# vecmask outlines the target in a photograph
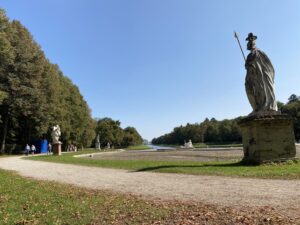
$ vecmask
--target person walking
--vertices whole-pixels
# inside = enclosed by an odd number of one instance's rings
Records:
[[[31,154],[34,155],[36,150],[36,149],[35,145],[31,145]]]
[[[30,147],[27,143],[24,150],[25,152],[25,154],[27,157],[30,151]]]
[[[52,151],[52,147],[51,143],[48,143],[47,150],[47,155],[50,155]]]

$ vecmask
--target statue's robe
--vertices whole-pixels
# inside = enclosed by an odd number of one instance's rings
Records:
[[[274,76],[275,72],[271,62],[267,56],[264,52],[258,49],[254,49],[247,57],[246,64],[245,64],[247,71],[245,84],[246,90],[247,95],[250,103],[253,109],[253,113],[265,112],[270,111],[277,111],[277,105],[274,92]]]

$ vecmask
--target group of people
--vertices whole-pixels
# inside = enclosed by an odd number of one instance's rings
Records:
[[[67,147],[66,151],[68,152],[71,151],[77,152],[77,146],[73,144],[69,144]]]
[[[31,153],[33,156],[35,154],[36,150],[36,149],[35,145],[33,145],[29,146],[28,143],[25,147],[25,154],[27,155]]]
[[[26,144],[24,151],[25,151],[25,155],[29,155],[30,154],[34,155],[36,153],[36,149],[35,145],[32,144],[31,146],[28,144]],[[48,143],[47,148],[47,154],[51,154],[52,152],[52,147],[51,143]]]

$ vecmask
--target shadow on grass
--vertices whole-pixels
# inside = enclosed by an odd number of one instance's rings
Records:
[[[200,168],[219,167],[223,168],[236,167],[246,167],[244,166],[250,167],[254,167],[258,165],[252,164],[248,164],[242,161],[238,162],[228,163],[221,163],[196,165],[164,165],[151,167],[147,167],[136,170],[133,172],[140,172],[153,171],[162,169],[179,168]]]

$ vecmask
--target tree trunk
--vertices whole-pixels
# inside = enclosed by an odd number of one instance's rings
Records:
[[[4,154],[5,152],[7,132],[8,126],[8,124],[9,118],[7,114],[4,120],[3,127],[3,132],[1,144],[0,154]]]

